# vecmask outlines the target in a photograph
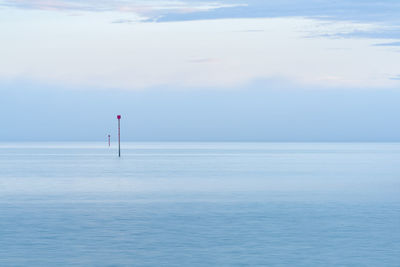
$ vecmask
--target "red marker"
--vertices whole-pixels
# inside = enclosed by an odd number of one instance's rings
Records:
[[[118,147],[119,157],[121,156],[120,145],[120,123],[121,115],[117,115],[118,123]]]

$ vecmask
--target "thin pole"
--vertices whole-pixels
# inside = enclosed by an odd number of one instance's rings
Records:
[[[121,156],[120,141],[120,123],[121,115],[119,115],[117,116],[118,122],[118,153],[119,157]]]
[[[110,133],[108,136],[108,144],[110,148]]]
[[[119,154],[119,158],[121,156],[120,145],[120,119],[118,119],[118,140]]]

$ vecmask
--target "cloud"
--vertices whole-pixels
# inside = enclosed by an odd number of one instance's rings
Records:
[[[372,29],[360,30],[356,30],[351,32],[339,33],[334,34],[328,37],[343,38],[360,38],[381,39],[400,39],[400,27],[396,25],[397,26],[390,26],[392,27],[376,25],[376,27]]]
[[[382,55],[381,48],[372,46],[373,42],[369,40],[303,38],[303,30],[318,28],[322,33],[338,30],[333,24],[315,20],[296,18],[208,20],[179,23],[140,23],[127,27],[119,27],[115,24],[111,25],[107,17],[99,27],[100,22],[90,23],[86,16],[72,18],[67,16],[32,11],[37,14],[32,14],[26,24],[20,23],[10,24],[10,31],[2,31],[2,47],[0,67],[0,76],[5,78],[24,77],[37,81],[75,86],[88,86],[102,88],[143,89],[159,86],[234,88],[256,78],[280,77],[310,86],[331,87],[350,87],[367,88],[374,87],[389,88],[398,83],[387,77],[398,73],[399,53],[391,51]],[[246,32],[253,29],[265,31],[259,34]],[[126,19],[114,23],[130,23]],[[57,23],[46,23],[57,18]],[[103,17],[101,13],[95,17]]]
[[[120,20],[116,20],[112,21],[112,23],[119,24],[128,24],[136,22],[134,20],[126,19],[118,19]]]
[[[188,21],[199,20],[220,19],[253,18],[304,17],[327,21],[344,21],[362,24],[374,24],[379,27],[364,30],[356,29],[349,31],[331,33],[323,33],[312,37],[345,38],[375,38],[400,39],[400,2],[389,0],[339,0],[335,1],[327,0],[299,0],[295,1],[289,0],[270,1],[260,0],[222,0],[212,1],[172,0],[117,0],[113,1],[103,0],[5,0],[0,6],[27,9],[54,10],[65,11],[105,12],[105,11],[126,13],[139,16],[139,21],[156,22]],[[113,20],[112,23],[134,23],[131,18],[117,20]],[[257,32],[251,30],[247,32]]]
[[[391,21],[399,24],[400,2],[391,0],[338,0],[334,1],[330,0],[277,0],[273,1],[257,0],[219,0],[215,1],[185,0],[116,0],[112,1],[104,0],[5,0],[0,6],[30,9],[71,10],[94,11],[112,11],[131,12],[141,14],[152,14],[152,20],[160,14],[163,16],[158,18],[159,21],[174,21],[231,18],[246,18],[297,17],[310,17],[322,19],[337,20],[346,20],[362,22],[380,21],[383,22]]]
[[[169,14],[161,19],[164,21],[189,20],[226,18],[254,18],[277,17],[291,17],[295,16],[308,17],[333,20],[348,20],[361,22],[376,21],[386,21],[390,20],[399,22],[400,3],[398,1],[384,0],[338,0],[334,1],[328,0],[297,0],[295,1],[289,0],[269,1],[261,0],[244,0],[241,2],[247,5],[235,7],[215,9],[205,13],[175,14]]]
[[[65,13],[24,11],[9,12],[1,10],[8,17],[2,31],[2,49],[0,67],[0,76],[7,77],[23,76],[35,80],[53,83],[94,86],[109,88],[139,89],[162,85],[230,87],[245,83],[258,77],[282,77],[307,85],[350,87],[390,87],[398,83],[388,77],[397,73],[400,54],[392,52],[382,55],[382,48],[374,47],[373,43],[385,43],[386,40],[353,40],[357,38],[391,38],[400,32],[394,25],[375,24],[361,18],[373,18],[371,11],[364,7],[364,15],[356,15],[361,22],[333,19],[352,17],[350,11],[364,5],[358,0],[349,3],[339,0],[334,6],[327,1],[299,0],[306,8],[287,0],[279,1],[237,0],[237,7],[224,0],[217,2],[179,1],[150,1],[61,0],[19,1],[2,1],[2,6],[34,9],[73,10]],[[129,15],[137,11],[142,15],[139,20],[144,18],[167,22],[168,18],[183,19],[210,18],[235,17],[251,17],[251,19],[229,19],[207,20],[173,23],[137,23],[136,17]],[[388,4],[376,9],[377,13],[396,8],[395,4],[383,1]],[[296,15],[296,17],[254,19],[257,16],[284,16]],[[373,1],[367,1],[371,10],[377,4]],[[71,18],[69,13],[77,13],[83,16]],[[315,16],[319,19],[304,18],[300,15]],[[342,14],[333,11],[341,7],[344,9]],[[331,21],[322,15],[331,14]],[[396,43],[394,37],[386,42]],[[117,24],[134,24],[126,27]],[[313,3],[316,9],[308,9]],[[388,18],[393,19],[389,10]],[[257,5],[261,9],[253,10]],[[101,12],[114,10],[119,12]],[[94,11],[89,13],[79,10]]]
[[[112,1],[102,0],[5,0],[0,5],[4,7],[11,7],[25,9],[32,9],[83,12],[116,12],[135,15],[135,21],[131,17],[111,20],[115,24],[129,24],[137,21],[148,22],[162,22],[185,21],[219,19],[256,18],[299,17],[316,19],[328,22],[341,21],[356,24],[373,24],[377,27],[362,29],[357,28],[352,30],[337,31],[333,33],[324,33],[310,35],[310,37],[343,38],[361,38],[400,39],[400,2],[389,0],[339,0],[335,1],[327,0],[299,0],[295,1],[289,0],[270,1],[260,0],[218,0],[214,1],[184,0],[118,0]],[[261,30],[250,29],[246,32],[257,32]],[[394,46],[392,45],[380,45],[384,46]]]
[[[391,79],[389,80],[399,80],[400,82],[400,75],[397,76],[389,78]]]
[[[265,32],[265,30],[260,30],[252,29],[248,29],[250,30],[245,30],[239,31],[237,32],[248,33],[258,33]]]
[[[223,7],[216,9],[211,9],[206,12],[174,13],[167,13],[156,20],[160,22],[173,21],[183,21],[230,18],[266,18],[289,17],[299,17],[316,19],[328,22],[335,22],[340,21],[359,26],[363,25],[368,27],[364,29],[356,28],[349,31],[348,28],[332,33],[323,33],[312,37],[347,38],[361,38],[400,39],[400,6],[400,1],[382,0],[339,0],[335,1],[327,0],[299,0],[295,1],[287,0],[274,1],[256,0],[244,0],[244,5],[229,7],[230,8]]]
[[[210,1],[180,1],[174,0],[170,1],[138,0],[117,0],[113,1],[101,0],[74,0],[70,1],[64,0],[38,0],[34,1],[30,0],[19,0],[15,1],[7,0],[0,4],[0,7],[11,7],[25,9],[52,10],[63,11],[106,12],[107,11],[131,13],[148,17],[148,21],[153,21],[163,15],[174,13],[183,14],[198,12],[203,12],[221,8],[227,8],[239,6],[243,6],[243,4],[233,3],[225,3]]]
[[[192,63],[209,63],[217,61],[215,58],[191,58],[193,59],[188,59],[187,62]]]
[[[375,46],[400,46],[400,42],[392,42],[388,43],[383,43],[375,44]]]

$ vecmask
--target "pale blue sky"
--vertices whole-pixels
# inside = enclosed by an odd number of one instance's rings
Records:
[[[400,141],[400,127],[396,122],[400,109],[398,105],[400,85],[400,1],[326,1],[322,0],[278,1],[245,0],[225,1],[94,1],[90,0],[76,1],[57,0],[21,1],[0,1],[0,59],[0,118],[1,122],[0,141],[91,140],[101,141],[110,132],[114,137],[116,113],[122,113],[126,140],[158,141],[162,140],[247,141]]]

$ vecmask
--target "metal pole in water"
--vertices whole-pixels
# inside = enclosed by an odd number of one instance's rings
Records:
[[[121,156],[120,141],[120,123],[121,115],[117,115],[118,123],[118,153],[119,157]]]
[[[110,134],[108,134],[108,145],[110,148]]]

